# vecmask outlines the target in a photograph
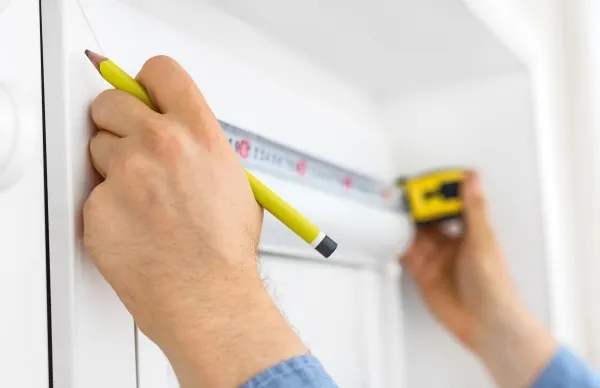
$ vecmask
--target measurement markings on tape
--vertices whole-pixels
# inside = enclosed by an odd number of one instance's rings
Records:
[[[399,212],[403,212],[402,199],[402,192],[394,186],[388,185],[366,176],[343,168],[276,143],[225,122],[220,121],[222,127],[235,151],[242,161],[243,165],[250,170],[263,171],[284,179],[290,180],[336,195],[360,202],[367,205],[380,207],[385,209]]]

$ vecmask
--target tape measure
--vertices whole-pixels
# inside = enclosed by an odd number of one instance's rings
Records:
[[[305,154],[269,140],[223,121],[219,122],[227,135],[230,143],[241,160],[244,167],[250,170],[263,171],[283,179],[293,181],[309,187],[371,206],[377,207],[396,212],[404,212],[402,197],[402,189],[394,184],[390,185],[356,172],[341,167],[310,155]]]
[[[465,175],[465,170],[456,168],[434,171],[407,178],[400,178],[393,185],[386,184],[368,176],[352,171],[269,140],[223,121],[219,121],[229,140],[246,169],[266,172],[283,179],[288,180],[364,204],[403,214],[408,213],[416,224],[427,224],[460,216],[463,208],[459,193],[459,187]]]
[[[465,169],[451,169],[439,170],[422,174],[411,178],[400,178],[397,183],[404,191],[404,199],[405,207],[415,223],[421,225],[435,223],[459,217],[462,213],[463,209],[463,203],[460,194],[460,186],[465,177]]]

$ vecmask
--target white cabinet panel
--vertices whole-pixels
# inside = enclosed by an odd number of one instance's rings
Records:
[[[18,135],[18,150],[23,162],[19,177],[12,175],[9,186],[0,187],[0,260],[2,264],[0,272],[0,305],[1,309],[0,338],[0,387],[20,387],[35,388],[48,386],[48,373],[45,222],[43,159],[42,90],[38,0],[13,0],[12,2],[0,1],[0,50],[2,58],[0,62],[0,88],[8,94],[13,102],[19,126]],[[4,127],[0,131],[0,152],[7,143],[15,144],[15,138],[9,139],[2,136],[8,134]],[[0,171],[6,171],[8,158],[0,158]],[[11,153],[17,149],[11,146]]]
[[[159,348],[138,329],[137,334],[138,374],[138,388],[178,388],[179,386],[175,375],[166,358]]]
[[[275,301],[304,342],[319,359],[342,387],[355,388],[368,386],[366,372],[363,364],[367,355],[365,347],[363,311],[360,282],[360,275],[358,270],[308,262],[273,258],[264,258],[262,271],[267,285]]]
[[[379,274],[363,269],[342,267],[309,261],[271,257],[266,257],[262,259],[261,271],[270,293],[294,329],[313,353],[318,357],[340,386],[350,388],[372,387],[377,388],[384,386],[384,363],[387,357],[383,341],[390,341],[382,323],[382,307],[384,303]],[[172,371],[160,350],[139,332],[138,337],[138,360],[140,388],[169,388],[178,386]]]

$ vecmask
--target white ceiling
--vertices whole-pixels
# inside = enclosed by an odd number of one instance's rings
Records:
[[[211,2],[241,20],[255,27],[330,71],[359,87],[375,98],[387,98],[421,88],[514,71],[523,66],[510,51],[471,14],[462,0],[212,0]]]

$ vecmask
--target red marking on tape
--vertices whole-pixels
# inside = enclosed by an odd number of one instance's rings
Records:
[[[352,188],[353,182],[351,177],[347,176],[346,178],[345,176],[343,183],[346,188],[347,189],[348,189]]]
[[[383,190],[382,194],[386,201],[390,201],[392,197],[392,190],[389,188],[387,188]]]
[[[239,147],[238,151],[242,159],[247,159],[249,155],[250,147],[250,145],[248,141],[247,140],[243,140],[239,142]]]
[[[297,171],[299,175],[304,176],[306,173],[306,166],[307,164],[305,160],[299,160],[297,164]]]

